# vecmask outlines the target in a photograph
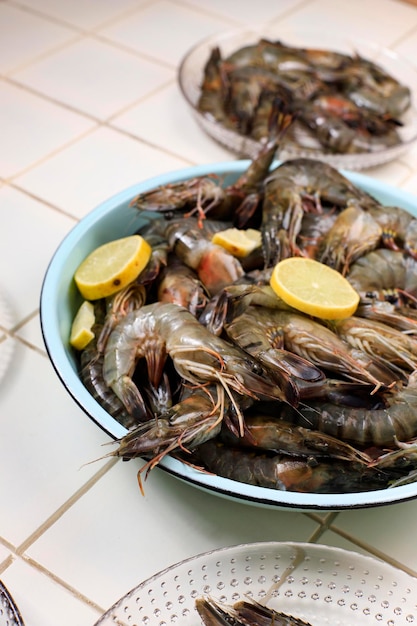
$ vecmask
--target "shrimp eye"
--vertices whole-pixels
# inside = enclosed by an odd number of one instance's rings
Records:
[[[261,364],[255,360],[249,360],[248,358],[248,364],[251,370],[254,374],[260,375],[260,376],[264,374],[264,370]]]

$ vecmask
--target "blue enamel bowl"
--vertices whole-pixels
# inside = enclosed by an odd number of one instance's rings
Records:
[[[192,167],[161,175],[137,184],[117,194],[94,209],[69,232],[57,249],[48,266],[41,290],[40,311],[42,333],[47,352],[56,373],[70,395],[86,414],[91,419],[112,438],[118,439],[128,431],[101,407],[84,386],[79,377],[75,355],[68,341],[72,322],[81,300],[73,279],[74,272],[82,260],[96,247],[111,240],[131,234],[141,226],[143,217],[128,204],[135,196],[161,185],[178,182],[198,176],[209,174],[219,175],[229,185],[250,165],[248,160],[243,160]],[[159,467],[188,484],[222,497],[262,507],[281,509],[308,510],[339,510],[386,505],[410,500],[417,496],[417,482],[402,486],[369,492],[336,494],[294,493],[249,485],[198,471],[168,456],[161,462]],[[343,171],[344,175],[386,205],[398,205],[417,216],[417,198],[408,193],[361,174]]]

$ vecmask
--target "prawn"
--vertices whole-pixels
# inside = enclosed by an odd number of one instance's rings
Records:
[[[322,240],[321,250],[319,253],[319,261],[328,265],[345,275],[347,272],[351,263],[364,254],[377,247],[381,238],[382,230],[370,213],[363,210],[357,206],[350,206],[340,212],[335,221]]]
[[[195,605],[196,609],[205,626],[246,626],[249,624],[253,626],[311,626],[310,624],[302,620],[272,609],[258,603],[253,600],[250,601],[246,600],[237,602],[231,606],[216,601],[212,598],[208,597],[196,598]]]
[[[95,312],[96,320],[92,330],[94,334],[93,338],[80,354],[80,377],[84,385],[101,406],[117,421],[123,426],[128,429],[134,428],[138,422],[134,417],[127,412],[123,404],[118,397],[109,386],[104,382],[103,371],[104,353],[98,349],[98,339],[102,334],[105,312],[102,307],[102,301],[95,302]],[[144,403],[141,404],[141,413],[146,415],[146,408]]]
[[[143,400],[140,391],[133,381],[132,376],[138,360],[142,358],[146,360],[150,382],[157,387],[168,355],[169,355],[179,376],[190,383],[197,385],[216,382],[223,386],[235,409],[242,429],[242,416],[240,408],[234,400],[232,392],[254,398],[272,398],[296,404],[297,400],[293,387],[289,384],[280,388],[274,378],[257,362],[252,359],[241,349],[212,334],[185,308],[171,303],[156,302],[143,307],[138,311],[127,315],[116,327],[111,334],[106,347],[103,372],[105,381],[122,401],[129,413],[134,412],[137,404],[141,407]]]
[[[416,259],[417,235],[417,219],[406,210],[397,206],[375,206],[369,205],[366,209],[382,229],[381,239],[382,245],[390,249],[403,252]]]
[[[324,378],[323,372],[309,360],[280,347],[281,341],[276,339],[272,325],[268,328],[262,321],[262,312],[259,317],[255,314],[251,316],[251,308],[247,314],[243,313],[237,317],[230,323],[225,325],[224,329],[228,338],[234,342],[273,372],[277,370],[287,373],[290,377],[311,381],[316,381]]]
[[[174,452],[179,449],[186,453],[195,447],[216,436],[220,430],[224,412],[227,408],[227,400],[222,386],[218,384],[210,388],[188,388],[177,403],[153,419],[140,425],[117,441],[118,446],[116,450],[106,455],[119,457],[126,461],[134,458],[146,456],[151,458],[138,470],[138,483],[143,494],[142,474],[146,477],[153,468],[158,465],[165,456]]]
[[[167,265],[162,271],[158,281],[157,292],[157,299],[161,302],[171,302],[185,307],[196,317],[206,306],[209,299],[209,295],[205,286],[198,278],[196,273],[190,268],[179,260],[175,255],[170,254]]]
[[[326,163],[306,158],[298,158],[284,162],[272,171],[265,181],[264,186],[264,197],[261,228],[263,241],[265,261],[266,266],[273,265],[285,256],[297,253],[296,239],[300,231],[304,213],[309,212],[321,214],[323,210],[322,204],[326,203],[339,209],[345,208],[350,200],[359,202],[363,208],[377,203],[370,195],[360,189],[334,168]]]
[[[399,306],[410,301],[413,305],[417,305],[417,261],[401,252],[383,248],[379,248],[369,252],[358,259],[352,264],[346,277],[353,287],[359,294],[364,305],[378,301],[386,301]]]
[[[232,448],[223,444],[215,438],[206,442],[197,448],[194,456],[196,463],[200,463],[208,471],[228,479],[248,484],[277,490],[304,493],[341,493],[358,492],[384,488],[387,482],[387,478],[373,468],[367,467],[363,462],[335,460],[317,460],[282,454],[274,454],[249,450],[242,448]]]
[[[374,384],[375,391],[384,386],[390,387],[396,379],[392,371],[362,351],[353,349],[339,338],[335,333],[318,322],[303,315],[295,312],[254,306],[249,306],[244,314],[247,326],[261,328],[272,344],[278,347],[283,348],[307,360],[322,370],[334,372],[350,380]],[[237,323],[237,318],[225,326],[226,332],[232,333]]]
[[[194,226],[187,219],[170,221],[166,229],[166,234],[170,249],[180,260],[197,273],[199,279],[205,286],[208,292],[212,295],[244,275],[244,271],[238,259],[225,249],[214,243],[205,235],[204,230]]]
[[[145,304],[147,296],[145,286],[136,280],[106,299],[106,304],[107,312],[98,337],[97,348],[100,353],[103,353],[109,336],[113,329],[121,319],[131,311],[140,309]]]
[[[310,458],[316,457],[329,458],[366,462],[370,461],[370,457],[347,443],[325,433],[288,422],[276,416],[263,415],[255,406],[245,414],[245,431],[243,436],[236,436],[228,430],[224,430],[220,435],[220,440],[225,443],[236,446]]]
[[[415,337],[406,334],[380,321],[361,318],[354,315],[348,318],[340,320],[335,320],[331,322],[331,327],[337,334],[340,337],[351,346],[369,354],[374,358],[389,362],[392,367],[404,368],[409,371],[417,370],[417,342]]]
[[[288,406],[283,406],[281,417],[285,419],[326,433],[355,445],[392,446],[396,447],[398,441],[408,441],[417,436],[417,374],[415,370],[409,377],[408,383],[399,389],[385,391],[376,403],[374,408],[364,407],[350,407],[330,402],[311,402],[307,405],[300,404],[296,412],[286,410]]]
[[[165,236],[165,218],[151,219],[143,228],[137,232],[147,241],[151,248],[151,256],[146,266],[142,271],[137,279],[140,284],[147,286],[151,284],[158,276],[162,268],[166,266],[168,253],[168,243]]]

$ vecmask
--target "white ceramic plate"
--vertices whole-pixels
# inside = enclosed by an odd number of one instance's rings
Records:
[[[218,175],[228,185],[235,181],[249,166],[249,161],[233,161],[192,167],[155,177],[123,191],[100,205],[77,224],[69,233],[60,245],[50,263],[43,283],[40,309],[42,332],[48,354],[58,375],[68,392],[87,415],[114,439],[121,438],[127,433],[126,429],[104,410],[83,385],[78,374],[78,364],[68,342],[72,322],[81,300],[73,280],[74,273],[80,262],[96,247],[108,241],[131,234],[144,223],[137,211],[129,206],[130,202],[136,195],[163,185],[210,174]],[[360,493],[326,494],[287,492],[246,484],[199,471],[167,455],[158,466],[188,484],[226,498],[268,508],[303,510],[338,510],[385,505],[417,498],[417,482],[397,487]],[[347,177],[387,206],[399,205],[417,216],[417,199],[412,195],[359,173],[343,172]]]
[[[175,624],[198,626],[201,622],[195,608],[195,600],[203,596],[209,596],[231,605],[241,599],[252,598],[276,610],[307,621],[313,626],[333,625],[343,626],[379,624],[394,626],[417,623],[417,579],[381,561],[353,552],[317,544],[282,542],[270,542],[241,545],[217,550],[188,559],[161,572],[137,586],[105,613],[95,626],[137,626],[141,625],[164,626]]]
[[[181,62],[178,75],[179,86],[198,123],[213,139],[242,157],[253,158],[259,150],[260,143],[229,129],[198,111],[197,104],[200,94],[204,68],[213,47],[219,46],[223,57],[246,45],[255,43],[262,37],[280,41],[293,46],[328,50],[351,54],[357,53],[381,66],[384,70],[410,89],[412,94],[412,107],[400,118],[404,125],[398,130],[402,143],[376,152],[353,154],[331,154],[319,149],[309,149],[285,146],[276,154],[281,160],[302,156],[317,158],[338,167],[353,170],[358,170],[376,166],[396,158],[409,148],[417,140],[417,68],[391,50],[370,42],[357,39],[349,39],[345,36],[332,36],[321,31],[282,31],[275,28],[261,28],[263,29],[240,30],[214,35],[200,42],[187,53]]]

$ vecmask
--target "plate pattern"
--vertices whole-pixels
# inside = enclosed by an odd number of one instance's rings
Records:
[[[115,624],[122,626],[165,626],[169,624],[196,625],[200,623],[194,607],[195,600],[203,595],[209,595],[220,601],[231,604],[248,596],[277,610],[308,621],[314,626],[333,624],[344,626],[377,624],[392,626],[417,623],[417,579],[378,560],[352,552],[317,544],[268,542],[242,545],[217,550],[191,558],[167,569],[139,585],[120,600],[97,622],[96,626]]]

